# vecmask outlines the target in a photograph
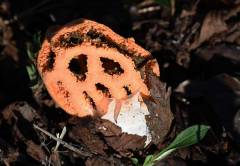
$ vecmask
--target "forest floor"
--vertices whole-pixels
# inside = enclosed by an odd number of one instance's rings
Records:
[[[187,0],[175,1],[175,4],[169,5],[166,0],[147,1],[127,0],[90,0],[84,1],[70,0],[0,0],[0,165],[89,165],[132,165],[131,157],[136,157],[142,162],[147,155],[158,152],[170,142],[180,131],[194,124],[208,124],[211,128],[206,136],[199,144],[179,150],[157,164],[162,165],[240,165],[240,0]],[[119,34],[125,37],[133,37],[138,44],[151,52],[153,57],[157,59],[161,71],[160,80],[171,88],[170,106],[174,119],[166,137],[159,145],[151,145],[144,149],[134,150],[136,143],[131,145],[130,149],[124,147],[124,140],[120,140],[118,146],[112,141],[105,138],[103,134],[96,129],[98,124],[92,120],[80,120],[69,115],[55,105],[42,84],[37,87],[34,81],[35,75],[28,75],[27,67],[33,63],[29,56],[28,50],[36,54],[40,46],[36,42],[38,36],[43,40],[46,31],[50,26],[63,25],[77,18],[85,18],[105,24]],[[79,154],[61,145],[56,151],[51,150],[55,147],[56,142],[34,128],[32,124],[37,124],[53,135],[62,131],[63,127],[67,126],[67,133],[62,140],[81,150]]]

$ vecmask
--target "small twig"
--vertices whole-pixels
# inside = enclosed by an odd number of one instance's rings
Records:
[[[68,143],[64,141],[59,138],[55,137],[54,135],[43,129],[34,124],[33,123],[33,127],[38,130],[40,131],[51,138],[63,145],[63,146],[76,153],[83,157],[88,157],[92,156],[92,154],[88,152],[86,152],[74,147]]]
[[[57,138],[61,139],[62,140],[66,133],[66,128],[65,125],[62,131],[60,137],[58,132],[57,134]],[[60,144],[61,143],[57,141],[57,143],[54,149],[55,153],[56,152]]]

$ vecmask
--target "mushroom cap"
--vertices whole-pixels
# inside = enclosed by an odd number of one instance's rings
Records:
[[[147,59],[151,58],[150,53],[139,46],[131,39],[126,39],[120,36],[104,25],[85,19],[80,19],[67,24],[57,30],[49,30],[46,35],[45,39],[39,52],[37,60],[37,68],[50,95],[60,107],[68,113],[82,117],[86,116],[103,115],[107,113],[109,104],[112,99],[123,100],[130,94],[138,92],[146,96],[150,95],[148,88],[143,79],[140,72],[137,67]],[[158,65],[152,65],[152,69],[154,73],[159,73]]]

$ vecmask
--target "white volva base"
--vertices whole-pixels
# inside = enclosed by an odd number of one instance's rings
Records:
[[[113,99],[109,105],[107,114],[106,114],[101,118],[108,120],[112,122],[116,125],[120,127],[121,127],[123,133],[124,132],[130,134],[135,134],[141,136],[146,136],[147,138],[145,144],[146,147],[151,141],[151,136],[146,122],[145,115],[149,115],[149,113],[148,109],[141,96],[139,92],[134,95],[130,97],[122,103],[122,106],[119,114],[117,118],[117,123],[114,119],[114,111],[116,104],[116,99]]]

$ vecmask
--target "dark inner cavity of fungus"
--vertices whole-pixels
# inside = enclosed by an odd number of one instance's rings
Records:
[[[104,68],[104,72],[111,75],[117,74],[115,75],[121,75],[124,71],[121,67],[119,63],[118,62],[114,62],[113,60],[106,58],[101,57],[100,59],[102,63],[102,67]]]
[[[127,86],[122,87],[124,88],[127,94],[127,95],[131,95],[132,93],[129,87]]]
[[[67,47],[65,48],[71,47],[75,47],[73,46],[80,45],[84,40],[83,36],[80,32],[76,31],[75,32],[71,32],[67,34],[60,36],[60,40],[59,38],[60,43],[59,43],[61,47]]]
[[[83,54],[81,54],[76,57],[72,59],[71,60],[69,64],[69,67],[68,67],[71,72],[75,75],[77,76],[77,77],[80,81],[84,81],[86,78],[86,74],[88,70],[87,67],[87,55]]]
[[[99,89],[105,96],[110,98],[111,96],[111,95],[108,88],[102,84],[100,83],[99,83],[95,84],[95,85],[98,91]]]
[[[96,105],[94,101],[88,94],[85,90],[83,93],[87,101],[92,107],[92,108],[96,110]]]
[[[56,56],[54,52],[51,51],[47,57],[47,59],[46,63],[43,68],[43,71],[52,71],[54,67],[54,64]]]

